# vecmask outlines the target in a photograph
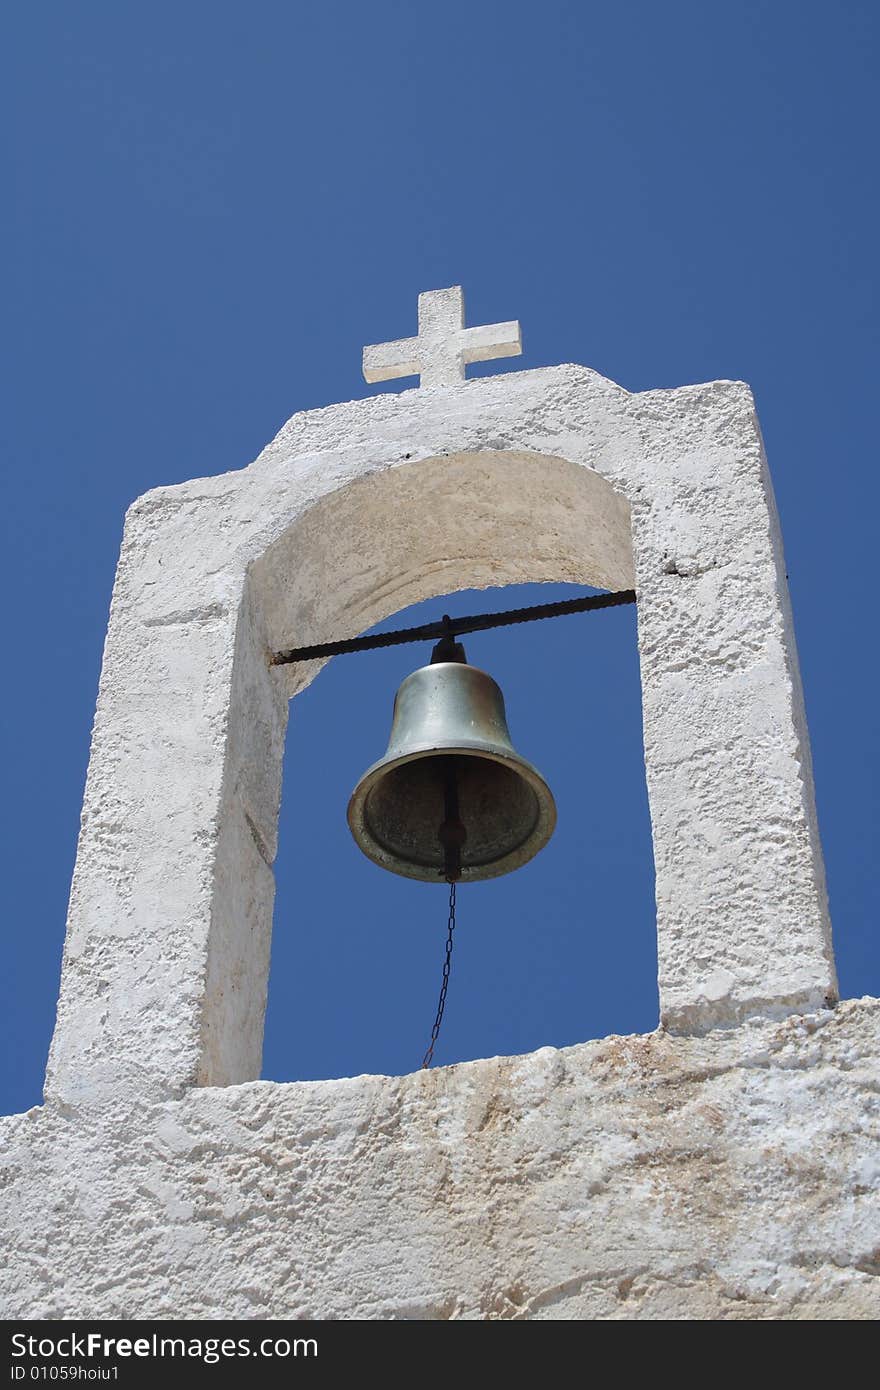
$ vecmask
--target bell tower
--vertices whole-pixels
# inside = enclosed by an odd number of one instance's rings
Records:
[[[251,467],[240,473],[149,493],[129,511],[111,614],[71,904],[58,1021],[47,1080],[51,1095],[100,1099],[137,1087],[159,1094],[189,1086],[239,1083],[258,1078],[271,936],[274,855],[288,702],[320,669],[317,661],[277,666],[275,653],[355,636],[400,608],[440,591],[549,578],[637,594],[646,771],[655,857],[661,1014],[665,1028],[686,1030],[823,1007],[837,997],[806,726],[775,505],[750,393],[737,382],[632,396],[583,367],[560,367],[465,381],[465,361],[519,350],[518,324],[466,330],[460,288],[420,296],[418,337],[364,350],[365,376],[420,372],[427,386],[295,416]],[[368,844],[367,807],[354,798],[354,831]],[[105,1012],[107,994],[127,1005]],[[324,538],[334,535],[332,572]]]
[[[759,1316],[868,1316],[867,1261],[880,1239],[855,1178],[874,1155],[868,1136],[846,1118],[864,1111],[879,1020],[874,1001],[839,1006],[805,717],[778,520],[751,393],[734,381],[631,394],[586,366],[564,365],[466,380],[466,364],[520,353],[518,323],[468,328],[458,288],[420,295],[417,336],[364,349],[367,381],[419,374],[420,387],[296,414],[248,468],[150,492],[128,510],[112,602],[69,912],[59,1005],[43,1108],[2,1122],[7,1184],[0,1198],[16,1253],[0,1275],[5,1317],[192,1317],[349,1318]],[[320,670],[322,646],[351,640],[404,607],[440,593],[527,581],[562,581],[637,597],[645,759],[655,859],[661,1029],[642,1038],[612,1039],[408,1075],[279,1085],[259,1081],[287,706]],[[354,791],[349,823],[364,852],[404,874],[480,877],[528,858],[553,832],[554,802],[542,777],[510,743],[500,693],[490,677],[453,659],[417,670],[401,688],[389,748]],[[475,839],[475,800],[495,778],[509,812]],[[465,697],[483,713],[470,736],[452,710]],[[822,1172],[793,1161],[806,1145],[822,1152]],[[432,727],[432,700],[444,694],[444,732]]]

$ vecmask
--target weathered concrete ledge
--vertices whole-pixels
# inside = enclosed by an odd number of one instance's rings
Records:
[[[825,1011],[682,1038],[659,1031],[408,1075],[280,1085],[266,1082],[193,1090],[179,1100],[107,1111],[49,1106],[0,1122],[3,1228],[16,1256],[0,1268],[0,1316],[72,1317],[726,1319],[869,1319],[880,1315],[880,1000],[862,999]]]

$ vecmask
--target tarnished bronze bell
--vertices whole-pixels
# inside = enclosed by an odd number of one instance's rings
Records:
[[[435,649],[431,664],[415,671],[402,682],[395,699],[390,740],[385,756],[366,771],[355,788],[348,807],[348,822],[358,846],[376,864],[403,876],[428,881],[474,881],[502,875],[528,862],[550,839],[557,819],[553,797],[541,774],[514,750],[507,725],[501,688],[487,673],[466,664],[462,646],[446,637]]]

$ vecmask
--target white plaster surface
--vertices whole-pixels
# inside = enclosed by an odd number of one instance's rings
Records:
[[[690,1030],[834,1002],[836,988],[807,738],[775,509],[750,393],[742,384],[725,382],[633,396],[585,368],[569,365],[381,396],[294,416],[249,469],[147,493],[129,511],[111,610],[69,917],[59,1012],[48,1075],[49,1094],[73,1104],[100,1105],[145,1089],[176,1093],[193,1084],[234,1084],[258,1077],[271,926],[274,854],[288,698],[312,678],[318,666],[270,668],[270,651],[355,634],[407,605],[436,593],[524,580],[566,580],[614,589],[637,586],[646,770],[654,842],[662,1020],[671,1029]]]
[[[0,1201],[13,1253],[0,1273],[5,1316],[616,1317],[870,1317],[877,1273],[877,1004],[834,1005],[836,985],[801,691],[776,512],[750,392],[731,381],[632,395],[583,367],[563,366],[387,395],[296,415],[247,470],[152,491],[129,509],[111,610],[71,899],[58,1016],[43,1108],[1,1123]],[[259,1076],[274,886],[272,871],[288,703],[318,667],[271,667],[272,651],[352,635],[432,594],[532,579],[637,589],[646,771],[654,841],[662,1032],[403,1077],[273,1086]]]
[[[0,1315],[7,1317],[203,1317],[348,1319],[873,1319],[880,1313],[880,1213],[878,1209],[880,1002],[867,1000],[777,1022],[760,1020],[694,1037],[650,1034],[478,1062],[401,1077],[193,1089],[181,1097],[82,1114],[51,1107],[0,1122],[0,1219],[14,1241],[0,1268]]]

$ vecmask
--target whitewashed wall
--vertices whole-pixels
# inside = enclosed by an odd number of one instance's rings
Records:
[[[778,525],[751,396],[742,384],[725,382],[632,396],[583,367],[564,366],[373,398],[295,416],[249,469],[148,493],[130,509],[115,587],[90,762],[45,1108],[5,1124],[16,1255],[4,1274],[8,1312],[130,1316],[138,1299],[196,1316],[672,1316],[735,1316],[708,1207],[741,1212],[753,1237],[766,1214],[746,1189],[757,1135],[787,1165],[790,1145],[822,1140],[824,1120],[809,1111],[808,1091],[821,1081],[842,1116],[865,1102],[860,1076],[835,1071],[847,1048],[867,1058],[876,1017],[868,1007],[839,1014],[805,723]],[[656,867],[662,1032],[652,1036],[456,1067],[427,1076],[277,1086],[258,1082],[274,892],[272,872],[288,701],[317,668],[270,668],[271,650],[355,634],[409,604],[441,592],[535,579],[638,589],[646,765]],[[838,1274],[804,1275],[803,1239],[790,1231],[743,1272],[745,1299],[792,1308],[837,1289]],[[842,1187],[867,1159],[854,1135],[814,1188],[827,1208],[820,1264],[847,1250],[841,1308],[855,1306],[872,1279],[845,1233]],[[796,1162],[778,1194],[785,1210],[807,1199]],[[81,1273],[84,1230],[99,1230],[89,1275]],[[783,1288],[766,1271],[783,1257],[794,1272]],[[438,1260],[452,1238],[461,1248],[441,1280]],[[737,1113],[743,1086],[753,1095],[749,1125]],[[696,1190],[686,1180],[692,1151],[702,1153]]]

